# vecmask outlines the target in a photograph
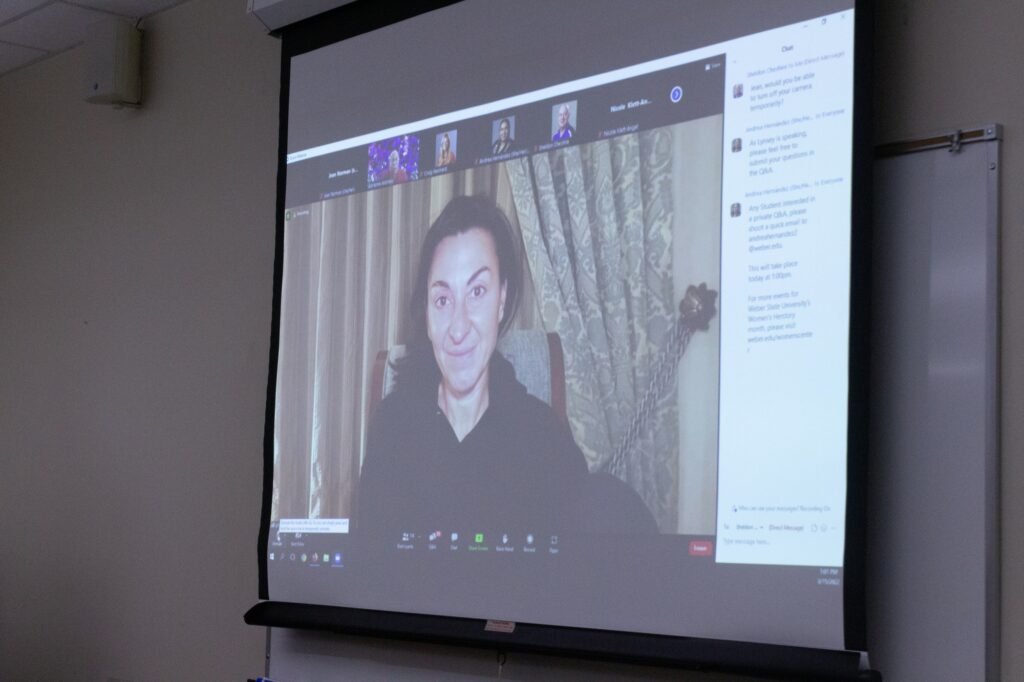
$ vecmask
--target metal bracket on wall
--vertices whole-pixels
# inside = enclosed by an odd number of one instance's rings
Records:
[[[875,147],[875,158],[883,158],[904,154],[942,148],[948,148],[949,153],[958,153],[964,144],[993,140],[1002,138],[1002,126],[998,123],[985,125],[926,135],[920,138],[880,144]]]
[[[962,142],[962,130],[956,130],[951,137],[950,144],[948,151],[951,153],[957,153],[960,151]]]

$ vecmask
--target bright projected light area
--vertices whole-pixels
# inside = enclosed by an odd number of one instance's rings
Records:
[[[766,3],[675,3],[648,6],[578,5],[463,3],[296,55],[290,60],[279,324],[276,329],[272,440],[273,479],[266,506],[265,598],[287,602],[832,649],[845,648],[844,563],[846,544],[853,149],[854,7],[851,1],[777,4],[778,18],[765,17]],[[502,26],[501,36],[461,35],[470,26]]]

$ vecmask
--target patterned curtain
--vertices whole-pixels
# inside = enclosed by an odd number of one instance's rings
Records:
[[[678,520],[678,423],[674,390],[658,403],[646,427],[625,460],[611,461],[652,377],[655,358],[666,343],[675,318],[672,273],[672,134],[665,128],[557,150],[506,164],[543,324],[546,330],[559,332],[565,349],[567,405],[574,437],[588,459],[592,471],[610,471],[637,490],[651,510],[663,532],[675,532]]]

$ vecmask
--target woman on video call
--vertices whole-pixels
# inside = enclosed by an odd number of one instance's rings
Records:
[[[452,146],[451,140],[448,133],[444,133],[441,140],[440,149],[436,164],[437,167],[442,167],[447,166],[455,162],[456,158]]]
[[[358,507],[354,522],[359,531],[384,534],[433,528],[448,532],[520,531],[546,535],[573,528],[588,467],[568,428],[544,402],[528,394],[515,375],[512,365],[496,350],[498,339],[511,325],[519,303],[523,274],[510,223],[493,202],[482,197],[457,197],[450,202],[430,228],[424,240],[410,306],[411,331],[407,356],[396,365],[397,385],[377,409],[370,427],[360,481]]]

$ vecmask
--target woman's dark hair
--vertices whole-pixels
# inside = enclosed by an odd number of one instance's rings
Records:
[[[510,327],[518,308],[523,278],[520,254],[513,229],[506,215],[489,198],[480,196],[459,196],[449,202],[429,229],[422,244],[416,276],[409,306],[410,325],[406,357],[396,364],[398,387],[414,384],[435,388],[440,376],[427,331],[426,313],[429,275],[436,249],[445,238],[465,233],[474,228],[482,229],[492,237],[498,261],[499,281],[506,286],[504,313],[499,325],[499,337]]]

